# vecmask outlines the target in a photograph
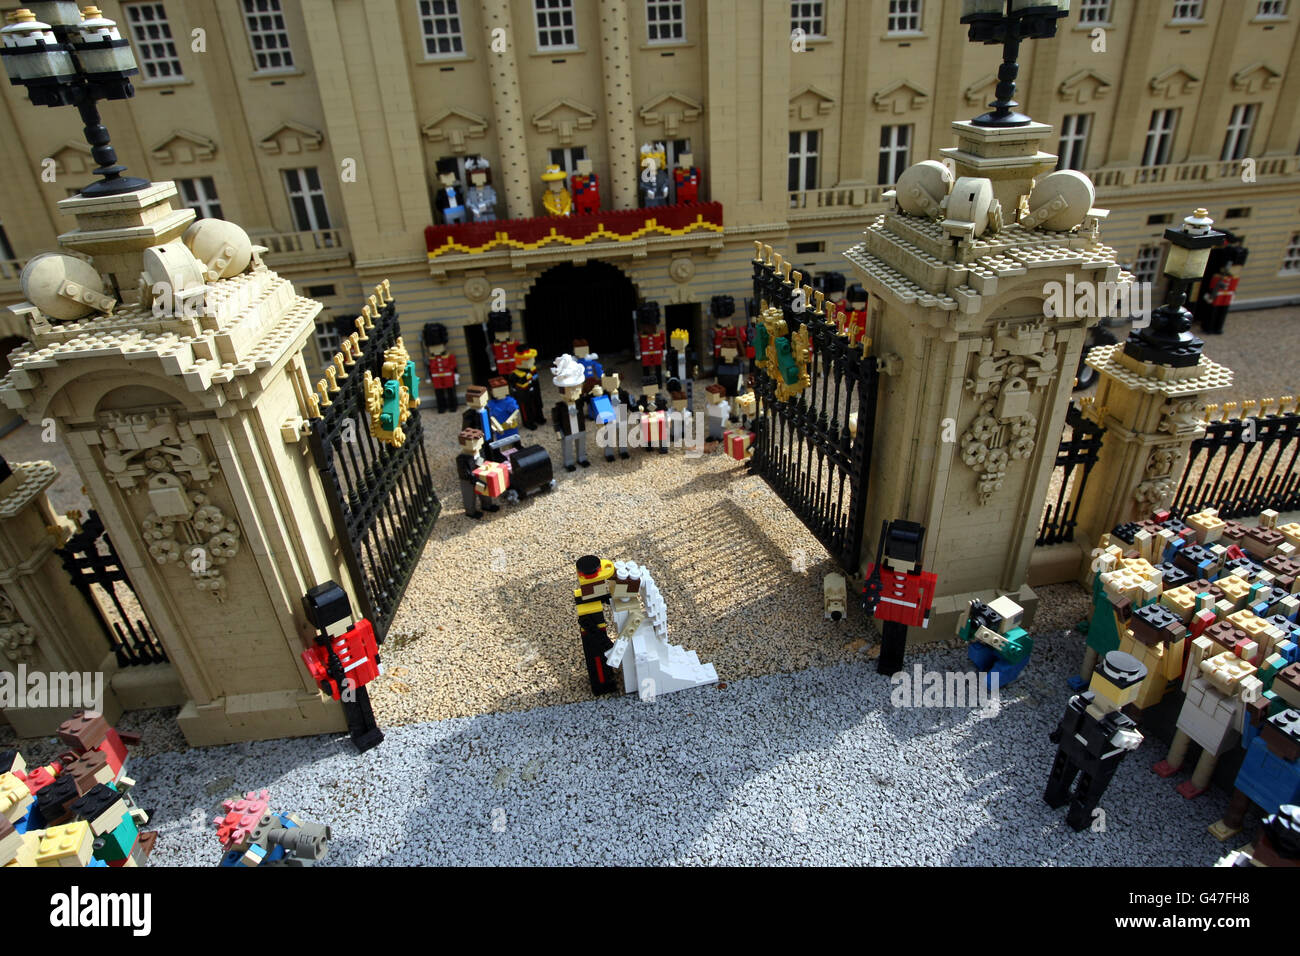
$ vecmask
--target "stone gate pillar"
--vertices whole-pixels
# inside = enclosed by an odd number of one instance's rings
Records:
[[[924,567],[938,574],[938,593],[929,630],[912,629],[912,641],[947,639],[972,598],[990,599],[996,591],[1012,595],[1031,619],[1038,600],[1027,583],[1029,563],[1087,329],[1100,318],[1097,306],[1077,308],[1074,289],[1126,283],[1112,251],[1099,240],[1100,210],[1090,209],[1091,185],[1084,182],[1073,200],[1061,199],[1062,218],[1046,215],[1024,226],[1026,196],[1056,158],[1038,148],[1052,127],[1036,123],[1008,130],[956,122],[959,148],[943,151],[950,162],[948,177],[933,163],[900,181],[895,207],[866,230],[863,242],[846,252],[870,298],[869,336],[883,369],[870,474],[862,565],[873,560],[882,521],[899,517],[925,524]],[[969,196],[981,190],[986,205],[971,204]]]
[[[313,399],[300,352],[312,334],[320,304],[297,295],[291,283],[267,268],[242,232],[219,223],[216,245],[203,248],[186,231],[195,214],[174,205],[176,186],[166,181],[115,196],[67,198],[58,205],[77,219],[77,228],[59,237],[63,248],[93,257],[89,276],[64,259],[70,278],[55,291],[23,289],[32,301],[13,308],[28,322],[31,342],[11,354],[13,368],[0,385],[0,399],[34,423],[52,417],[146,613],[189,698],[178,720],[187,740],[196,745],[339,731],[346,728],[339,704],[322,698],[298,656],[314,634],[304,618],[300,598],[311,587],[332,578],[356,595],[335,547],[330,518],[306,442],[298,442]],[[70,300],[91,303],[74,319],[54,317]],[[112,306],[86,291],[96,273]]]
[[[1084,415],[1106,428],[1099,454],[1079,506],[1075,537],[1087,555],[1102,535],[1123,522],[1148,517],[1150,512],[1171,503],[1192,442],[1205,434],[1206,395],[1232,385],[1232,371],[1201,355],[1197,364],[1183,368],[1147,363],[1125,353],[1124,343],[1092,349],[1086,362],[1101,374],[1095,401],[1084,407]]]
[[[91,684],[102,696],[99,708],[112,723],[122,711],[109,683],[117,663],[104,639],[99,620],[70,581],[53,549],[59,544],[54,532],[60,525],[44,492],[57,478],[56,466],[47,461],[13,463],[0,469],[11,472],[0,483],[0,674],[10,685],[0,690],[0,710],[20,737],[51,735],[74,708],[93,708]],[[55,703],[52,698],[71,692],[81,696],[80,702],[71,699]]]

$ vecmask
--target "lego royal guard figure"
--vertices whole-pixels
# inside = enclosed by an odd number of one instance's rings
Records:
[[[710,311],[716,325],[713,331],[713,355],[715,368],[720,361],[722,347],[729,342],[735,345],[737,334],[734,325],[735,306],[733,297],[728,295],[714,295],[710,301]]]
[[[436,207],[442,214],[443,224],[448,225],[466,222],[467,210],[464,193],[457,176],[457,160],[453,157],[441,157],[436,162],[437,176],[440,185],[436,195]]]
[[[542,404],[540,382],[535,365],[538,351],[520,344],[517,349],[515,368],[510,375],[510,385],[511,395],[518,404],[523,426],[530,430],[535,430],[546,420]]]
[[[1232,262],[1224,260],[1220,272],[1214,275],[1207,284],[1202,299],[1207,308],[1203,309],[1200,326],[1202,331],[1209,334],[1222,334],[1225,321],[1239,283],[1239,266]]]
[[[599,178],[593,171],[593,162],[589,159],[581,159],[576,161],[576,172],[570,177],[573,206],[576,214],[592,214],[600,209]]]
[[[379,675],[378,645],[371,622],[363,617],[353,622],[350,601],[345,591],[333,580],[310,589],[303,597],[303,605],[308,621],[318,632],[314,646],[302,652],[302,657],[311,675],[323,691],[342,704],[351,739],[359,754],[375,746],[385,738],[374,718],[366,685]]]
[[[645,301],[637,308],[637,321],[639,332],[638,346],[643,376],[654,376],[658,385],[663,385],[663,368],[665,345],[665,337],[659,328],[660,320],[660,307],[656,301]]]
[[[846,279],[842,273],[831,271],[823,274],[821,278],[822,288],[825,298],[834,304],[837,315],[836,322],[838,328],[842,333],[847,323],[848,304],[846,300]]]
[[[843,332],[851,345],[861,344],[866,332],[868,296],[864,288],[859,284],[855,283],[848,288],[844,301],[845,308],[838,314],[843,316]]]
[[[1195,302],[1188,305],[1194,312],[1195,320],[1203,331],[1209,334],[1221,334],[1228,310],[1235,296],[1241,269],[1247,262],[1249,251],[1244,246],[1244,238],[1224,229],[1224,242],[1221,246],[1211,249],[1201,284],[1201,291]]]
[[[502,310],[490,312],[488,318],[489,330],[493,338],[492,346],[496,375],[505,377],[511,374],[515,367],[515,357],[520,343],[511,334],[512,327],[511,312],[507,309]]]
[[[459,383],[456,357],[447,351],[448,331],[442,323],[430,323],[425,326],[425,342],[432,352],[428,362],[429,379],[434,391],[438,413],[457,411],[458,401],[456,387]]]
[[[937,575],[922,570],[921,561],[925,527],[917,523],[898,519],[883,523],[876,561],[867,567],[863,589],[863,609],[883,624],[881,652],[878,661],[878,673],[892,675],[902,669],[908,627],[928,627],[937,581]]]
[[[678,204],[694,203],[698,201],[698,193],[700,181],[700,172],[693,164],[693,155],[689,153],[682,153],[677,156],[677,164],[673,171],[673,177],[675,184],[675,197]]]

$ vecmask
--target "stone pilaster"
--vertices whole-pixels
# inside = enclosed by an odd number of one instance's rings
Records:
[[[501,174],[493,177],[494,183],[506,206],[504,219],[527,218],[542,214],[540,210],[534,211],[531,196],[533,177],[528,159],[526,134],[519,80],[519,74],[509,0],[483,0],[482,13],[485,33],[490,34],[497,29],[502,29],[505,37],[513,38],[500,49],[494,49],[488,59],[488,71],[493,102],[497,141],[502,163]]]
[[[626,5],[622,3],[601,3],[600,8],[600,44],[604,93],[606,138],[610,172],[610,207],[616,209],[632,209],[637,207],[637,190],[639,170],[632,95],[629,29]]]

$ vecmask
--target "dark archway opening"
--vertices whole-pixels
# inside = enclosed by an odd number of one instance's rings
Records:
[[[552,267],[542,274],[524,300],[524,333],[526,342],[539,351],[539,367],[559,354],[570,352],[574,338],[586,338],[592,351],[602,356],[617,356],[632,352],[636,332],[633,313],[637,303],[636,289],[631,280],[617,267],[598,261],[591,261],[583,265],[565,263]]]

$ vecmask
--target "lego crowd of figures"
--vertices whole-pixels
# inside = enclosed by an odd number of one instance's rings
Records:
[[[489,222],[497,220],[498,195],[492,184],[490,162],[482,156],[473,156],[460,160],[455,157],[441,157],[436,162],[438,186],[435,192],[435,205],[442,225],[456,225],[468,222]],[[638,192],[642,208],[699,202],[701,174],[692,154],[674,142],[675,159],[671,165],[668,160],[669,144],[646,142],[640,148],[638,163]],[[544,187],[542,204],[544,215],[552,217],[593,214],[601,210],[600,182],[589,157],[571,155],[574,151],[564,150],[562,157],[565,163],[550,162],[539,175]],[[468,188],[462,182],[461,163],[464,179],[468,181]]]
[[[508,503],[555,486],[554,465],[545,446],[526,443],[527,434],[550,425],[560,443],[564,470],[571,472],[592,466],[587,446],[593,441],[607,462],[629,458],[634,450],[667,455],[674,446],[696,455],[723,447],[736,461],[747,461],[752,452],[754,396],[748,381],[748,366],[754,355],[752,315],[739,322],[732,296],[712,297],[714,381],[701,383],[698,356],[685,329],[663,332],[659,303],[646,300],[636,307],[637,334],[632,345],[640,370],[639,388],[625,388],[620,372],[580,337],[550,365],[551,380],[558,397],[547,412],[537,351],[516,339],[509,309],[488,314],[491,360],[487,381],[466,386],[457,467],[465,513],[471,520],[499,510],[503,497]],[[429,377],[438,413],[458,413],[461,381],[457,357],[448,350],[448,329],[438,322],[424,328]],[[697,382],[704,397],[697,416]]]
[[[69,748],[48,764],[31,768],[17,750],[0,751],[0,867],[133,867],[145,865],[160,834],[141,829],[150,818],[133,800],[134,781],[126,774],[127,746],[141,743],[138,736],[113,728],[101,712],[82,709],[59,726],[57,740]],[[330,827],[302,821],[295,814],[271,811],[267,790],[223,801],[223,814],[213,820],[223,852],[219,867],[309,867],[324,857],[331,837]],[[78,905],[82,925],[106,925],[86,918],[87,909]]]
[[[1078,626],[1086,635],[1085,657],[1064,717],[1051,739],[1060,746],[1044,797],[1053,808],[1070,804],[1066,820],[1076,831],[1093,825],[1101,797],[1122,759],[1142,742],[1144,718],[1163,706],[1177,709],[1176,727],[1166,756],[1151,769],[1163,778],[1183,774],[1196,747],[1200,751],[1177,792],[1190,800],[1203,794],[1220,768],[1235,770],[1232,795],[1226,814],[1209,829],[1221,841],[1240,833],[1252,808],[1265,817],[1253,844],[1226,855],[1220,865],[1300,866],[1300,589],[1300,523],[1278,524],[1278,513],[1265,510],[1254,527],[1221,519],[1213,508],[1180,519],[1162,510],[1143,522],[1121,524],[1106,535],[1092,554],[1093,608],[1091,619]]]

